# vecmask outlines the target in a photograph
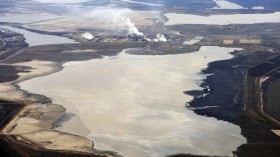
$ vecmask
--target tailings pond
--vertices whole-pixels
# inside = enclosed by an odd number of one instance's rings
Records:
[[[201,90],[199,85],[206,76],[200,73],[202,69],[206,68],[208,63],[214,61],[228,59],[233,57],[228,53],[239,49],[235,48],[228,48],[204,46],[197,52],[174,55],[133,55],[125,53],[125,50],[115,57],[107,57],[86,61],[65,63],[62,71],[49,75],[28,80],[19,84],[22,89],[32,93],[41,94],[51,98],[55,104],[63,105],[67,110],[62,126],[55,129],[62,131],[84,136],[94,141],[96,148],[116,151],[125,156],[130,157],[141,157],[145,156],[158,157],[179,153],[186,153],[208,155],[228,156],[241,145],[246,142],[245,138],[241,136],[239,127],[230,123],[211,118],[198,115],[185,106],[194,98],[184,94],[184,91],[191,90]]]

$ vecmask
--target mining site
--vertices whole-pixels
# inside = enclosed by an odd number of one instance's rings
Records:
[[[7,157],[58,157],[201,157],[280,157],[280,9],[280,2],[276,0],[247,0],[172,0],[101,0],[2,0],[0,4],[0,129],[0,156]]]

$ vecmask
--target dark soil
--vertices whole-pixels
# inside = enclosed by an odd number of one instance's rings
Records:
[[[270,129],[277,129],[277,127],[261,116],[253,107],[249,110],[245,112],[243,109],[245,100],[244,98],[245,80],[246,72],[250,67],[249,75],[259,75],[260,71],[262,74],[266,70],[256,70],[255,66],[259,67],[259,64],[269,59],[278,55],[266,52],[257,52],[253,54],[237,56],[231,60],[218,61],[210,63],[208,68],[201,73],[209,74],[213,73],[213,75],[208,76],[205,81],[201,86],[205,87],[209,86],[210,93],[204,97],[197,96],[190,104],[191,108],[209,106],[220,106],[215,108],[209,108],[193,110],[198,114],[213,117],[221,120],[225,120],[238,125],[241,127],[241,134],[247,138],[247,143],[239,147],[235,154],[239,157],[279,157],[280,151],[280,137],[273,133]],[[274,111],[279,114],[280,114],[280,111]],[[263,68],[265,69],[272,69],[271,68]],[[251,99],[255,99],[253,96]]]

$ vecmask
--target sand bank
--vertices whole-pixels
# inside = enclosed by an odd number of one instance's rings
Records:
[[[28,144],[36,143],[40,148],[51,150],[56,150],[70,151],[89,153],[99,156],[93,149],[93,142],[86,138],[79,136],[68,134],[54,130],[53,130],[55,123],[65,112],[65,108],[60,105],[56,105],[51,103],[43,96],[29,94],[17,88],[17,84],[21,81],[30,79],[35,77],[47,75],[56,72],[62,68],[56,63],[54,62],[34,60],[30,62],[14,64],[14,65],[19,66],[27,66],[31,67],[29,72],[18,73],[20,77],[16,80],[12,82],[2,83],[0,85],[0,94],[2,99],[11,100],[24,103],[25,107],[21,110],[19,114],[14,117],[3,129],[1,133],[7,135],[16,135],[16,139],[20,142]],[[43,100],[47,102],[39,103]]]

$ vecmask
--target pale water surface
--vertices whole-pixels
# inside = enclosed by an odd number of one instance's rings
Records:
[[[40,34],[33,32],[22,29],[17,28],[9,26],[0,26],[0,28],[4,28],[18,33],[23,34],[25,39],[27,39],[24,41],[30,45],[28,46],[36,46],[41,45],[56,44],[73,43],[75,43],[75,41],[71,39],[64,37],[57,36],[53,35],[46,35]]]
[[[42,14],[44,15],[32,14],[20,14],[22,15],[16,14],[17,15],[10,14],[12,15],[4,15],[0,16],[0,22],[4,22],[17,23],[32,23],[42,21],[56,19],[64,17],[62,16],[53,15],[45,14],[47,15]]]
[[[202,39],[203,41],[203,37],[198,36],[190,40],[183,42],[184,45],[192,45],[197,43],[201,41]]]
[[[239,5],[235,3],[230,2],[225,0],[213,0],[217,5],[218,6],[211,9],[247,9],[245,8],[244,7]]]
[[[231,154],[237,147],[246,142],[245,138],[241,136],[239,127],[223,121],[219,121],[214,118],[200,116],[185,107],[185,104],[193,99],[192,97],[184,94],[182,91],[200,89],[199,83],[205,76],[199,73],[202,68],[206,68],[208,63],[212,61],[231,58],[230,52],[234,51],[236,48],[208,47],[202,47],[198,52],[185,54],[157,56],[140,55],[132,55],[122,52],[118,56],[79,62],[69,62],[63,65],[64,69],[60,72],[26,81],[19,84],[21,88],[32,93],[42,94],[52,98],[54,103],[63,105],[69,112],[75,113],[77,116],[64,123],[58,130],[85,136],[94,141],[97,148],[113,150],[128,157],[159,157],[171,154],[182,153],[188,153],[226,156]],[[83,124],[89,131],[86,130],[81,124]]]
[[[221,15],[217,15],[203,16],[190,14],[186,14],[168,13],[164,15],[169,19],[165,24],[165,25],[169,25],[190,24],[197,24],[218,25],[239,24],[246,24],[267,23],[275,23],[280,22],[280,12],[274,12],[276,13],[258,14],[237,14]]]

